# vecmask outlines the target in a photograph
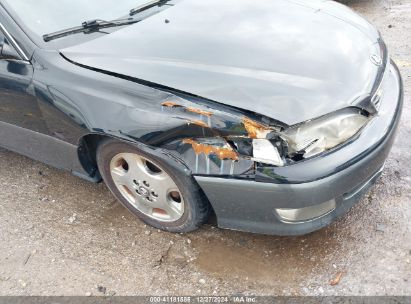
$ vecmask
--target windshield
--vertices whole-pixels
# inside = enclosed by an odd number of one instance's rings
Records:
[[[134,8],[151,1],[148,0],[34,0],[5,0],[7,6],[11,8],[31,31],[37,35],[42,36],[49,33],[72,27],[79,26],[85,21],[96,19],[111,20],[128,15],[129,11]]]

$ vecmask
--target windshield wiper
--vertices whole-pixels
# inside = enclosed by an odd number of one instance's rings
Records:
[[[64,37],[70,35],[84,32],[87,33],[98,31],[101,29],[120,26],[123,26],[139,22],[142,20],[131,18],[124,19],[116,19],[111,21],[107,21],[99,19],[92,20],[83,22],[81,26],[74,27],[55,32],[49,34],[43,35],[43,40],[46,42],[56,39]]]
[[[154,0],[137,7],[130,10],[129,15],[132,16],[137,14],[154,7],[157,6],[161,7],[171,0]]]
[[[43,41],[47,42],[70,35],[84,32],[85,33],[91,33],[99,30],[105,28],[128,25],[142,21],[131,17],[156,6],[160,7],[164,5],[171,0],[154,0],[140,6],[130,10],[129,14],[130,18],[120,19],[116,19],[111,21],[107,21],[99,19],[92,20],[83,22],[81,26],[74,27],[51,33],[43,35]]]

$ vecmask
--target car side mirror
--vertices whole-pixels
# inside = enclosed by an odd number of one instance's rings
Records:
[[[20,56],[14,48],[8,43],[7,42],[4,38],[0,40],[0,60],[19,60],[21,59]]]

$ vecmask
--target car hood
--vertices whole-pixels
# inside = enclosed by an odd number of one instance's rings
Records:
[[[279,0],[274,1],[236,0],[184,0],[169,2],[170,7],[136,24],[79,45],[59,50],[63,55],[73,62],[91,68],[135,78],[199,96],[224,104],[262,114],[290,125],[311,119],[357,103],[370,93],[378,74],[378,66],[369,59],[372,55],[380,55],[379,33],[367,22],[349,9],[333,1]]]

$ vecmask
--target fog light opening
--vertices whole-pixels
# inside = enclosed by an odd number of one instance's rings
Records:
[[[302,222],[306,222],[314,220],[325,216],[335,210],[336,206],[336,200],[331,200],[321,204],[303,208],[295,209],[276,209],[276,212],[280,219],[285,222],[295,223]]]

